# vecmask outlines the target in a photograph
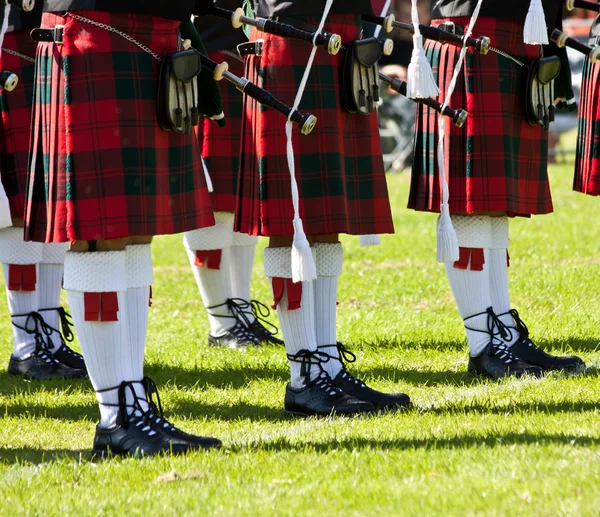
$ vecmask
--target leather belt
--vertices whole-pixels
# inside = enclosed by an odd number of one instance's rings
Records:
[[[464,26],[457,25],[453,22],[446,22],[437,26],[437,28],[446,32],[453,34],[460,35],[464,35],[465,30]]]
[[[238,45],[237,48],[238,53],[242,58],[249,55],[261,56],[262,54],[263,45],[264,41],[260,39],[253,42],[243,43]]]
[[[53,42],[58,45],[63,45],[63,39],[64,25],[58,25],[51,29],[33,29],[30,34],[32,40],[36,42]]]

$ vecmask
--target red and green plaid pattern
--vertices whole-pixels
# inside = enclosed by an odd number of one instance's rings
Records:
[[[547,132],[538,126],[530,126],[525,119],[522,101],[524,86],[523,68],[506,58],[491,52],[483,56],[469,50],[450,105],[455,108],[464,108],[470,113],[464,128],[455,128],[447,120],[445,143],[445,169],[449,179],[450,209],[452,213],[466,213],[500,211],[512,215],[528,215],[552,212],[552,206],[547,170]],[[437,155],[438,125],[436,112],[420,105],[418,110],[412,179],[408,207],[417,210],[439,212],[441,201],[441,187],[438,176]],[[478,18],[474,32],[474,36],[489,36],[494,46],[525,62],[539,58],[539,47],[523,44],[523,26],[509,21],[491,18]],[[441,90],[439,101],[444,100],[460,50],[457,46],[428,41],[426,49]],[[470,18],[455,18],[447,20],[436,20],[436,24],[451,20],[460,26],[467,26]]]
[[[386,183],[376,114],[366,117],[348,114],[340,104],[340,69],[345,55],[331,56],[322,50],[318,50],[300,108],[301,112],[310,112],[318,118],[317,126],[310,136],[302,136],[295,128],[293,141],[300,200],[300,211],[306,233],[310,235],[342,233],[357,234],[392,233],[393,227]],[[286,155],[285,118],[271,109],[259,107],[253,100],[246,98],[242,140],[242,165],[236,212],[235,230],[245,233],[268,236],[293,235],[293,213],[290,178]],[[249,79],[270,91],[288,106],[292,106],[311,50],[311,44],[252,31],[251,40],[264,39],[263,57],[253,56],[247,57],[246,74]],[[347,42],[358,38],[361,30],[360,17],[353,15],[331,15],[325,30],[339,34]],[[317,19],[303,20],[318,25]]]
[[[172,234],[214,225],[210,200],[194,135],[184,136],[160,130],[157,123],[156,108],[157,79],[160,62],[121,36],[69,17],[45,14],[41,26],[51,28],[58,24],[64,25],[64,44],[42,43],[38,45],[32,138],[32,156],[27,210],[26,239],[53,242],[123,238],[128,236]],[[179,22],[148,16],[81,11],[75,14],[106,24],[126,33],[160,56],[177,50]]]
[[[220,212],[234,212],[238,180],[240,157],[240,142],[243,106],[243,98],[241,93],[229,82],[224,79],[221,83],[221,89],[223,108],[227,121],[227,127],[221,128],[213,121],[206,119],[200,124],[196,130],[202,156],[212,181],[214,189],[211,198],[213,209]],[[242,62],[231,56],[219,52],[211,53],[210,58],[217,62],[226,61],[229,65],[229,71],[238,76],[244,76],[244,66]]]
[[[584,64],[579,113],[579,118],[574,183],[573,190],[590,195],[600,195],[600,68],[596,65],[591,64],[587,58]],[[597,38],[593,38],[589,44],[598,44]]]
[[[19,83],[16,89],[10,93],[0,89],[0,177],[9,199],[11,214],[13,218],[24,219],[24,214],[28,168],[28,158],[30,135],[32,94],[34,70],[34,64],[20,57],[10,54],[7,50],[15,52],[34,59],[37,45],[30,39],[29,30],[7,33],[3,43],[4,51],[0,57],[0,70],[8,70],[16,74],[19,78]]]

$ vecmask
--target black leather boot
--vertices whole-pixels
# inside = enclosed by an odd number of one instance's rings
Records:
[[[13,321],[13,325],[33,336],[36,344],[36,352],[25,358],[18,358],[12,355],[9,362],[8,374],[19,375],[30,379],[47,380],[54,378],[83,378],[87,376],[86,368],[78,368],[62,362],[52,352],[53,344],[50,337],[55,330],[46,323],[39,312],[34,311],[28,314],[14,315],[12,317],[26,317],[25,322],[23,326],[17,324]]]
[[[179,454],[198,449],[220,446],[221,442],[215,439],[206,439],[211,441],[212,445],[196,442],[177,434],[177,430],[172,424],[168,423],[173,430],[167,429],[166,420],[162,419],[157,420],[157,415],[152,413],[150,406],[146,407],[146,400],[138,398],[133,384],[145,385],[143,381],[125,381],[118,387],[99,390],[99,392],[117,390],[119,402],[116,406],[120,409],[116,426],[108,428],[97,426],[92,452],[95,456],[106,457],[118,455],[124,455],[140,457],[162,454]],[[130,403],[126,402],[129,395]]]
[[[526,363],[540,367],[545,371],[561,371],[574,372],[583,371],[586,366],[583,360],[576,356],[554,356],[547,353],[536,346],[529,337],[529,330],[515,309],[511,309],[508,313],[502,314],[499,316],[510,314],[515,322],[515,327],[508,327],[513,330],[519,333],[519,339],[510,347],[510,351]]]
[[[374,410],[374,406],[370,402],[362,401],[350,396],[334,385],[328,373],[323,370],[321,362],[329,360],[327,354],[315,351],[303,350],[294,355],[288,355],[288,360],[302,363],[301,374],[305,380],[302,388],[295,388],[287,384],[284,405],[285,414],[296,417],[340,415],[353,415]],[[319,376],[311,380],[311,368],[320,368]]]
[[[337,357],[328,354],[330,361],[340,361],[342,369],[333,380],[333,384],[347,394],[360,400],[369,402],[374,406],[375,410],[391,410],[410,406],[410,399],[408,395],[401,393],[389,394],[381,392],[369,387],[362,381],[354,377],[346,368],[345,363],[352,363],[356,361],[356,355],[349,350],[341,343],[337,342],[336,344],[319,346],[319,351],[324,351],[335,347],[339,353]]]
[[[469,330],[486,333],[489,335],[489,343],[486,350],[481,354],[475,357],[469,356],[468,371],[473,374],[486,376],[495,379],[511,376],[519,377],[525,375],[539,376],[543,375],[543,370],[539,367],[528,364],[515,356],[505,342],[512,340],[512,333],[493,311],[492,307],[488,307],[485,313],[481,313],[465,318],[465,322],[474,317],[488,314],[488,327],[486,331],[465,326]]]
[[[144,377],[142,381],[146,394],[149,407],[148,414],[153,423],[157,427],[164,433],[175,438],[189,441],[205,449],[221,447],[222,442],[215,438],[193,435],[185,432],[179,429],[164,417],[159,394],[156,385],[153,380],[148,377]]]
[[[56,350],[52,352],[52,356],[60,362],[72,368],[86,371],[86,367],[83,356],[70,348],[66,343],[74,341],[74,335],[71,329],[73,325],[70,314],[62,307],[47,309],[42,309],[38,312],[57,311],[59,315],[61,330],[55,329],[49,325],[44,321],[45,327],[59,334],[61,341],[61,346]],[[48,349],[54,349],[54,344],[51,339],[52,331],[47,337],[48,345]]]

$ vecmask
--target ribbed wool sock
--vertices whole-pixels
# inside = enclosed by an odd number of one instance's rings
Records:
[[[510,302],[508,278],[508,256],[507,252],[509,243],[509,226],[508,217],[491,217],[492,237],[492,248],[490,252],[489,266],[490,272],[490,283],[491,295],[494,309],[499,318],[510,329],[510,339],[502,339],[508,346],[512,346],[519,338],[519,334],[516,330],[513,317],[507,313],[511,310]]]
[[[199,266],[195,265],[196,259],[196,252],[192,250],[187,250],[194,277],[198,286],[203,303],[207,311],[210,327],[210,334],[216,337],[220,336],[235,326],[235,320],[232,313],[225,304],[228,299],[232,298],[231,283],[229,273],[229,248],[224,248],[221,254],[221,263],[219,269],[211,269],[206,266]]]
[[[129,337],[129,327],[126,272],[126,251],[67,253],[65,264],[64,287],[67,292],[72,316],[81,346],[90,379],[94,388],[100,406],[101,426],[106,428],[114,426],[117,422],[118,410],[118,387],[123,381],[138,381],[142,380],[134,362]]]
[[[148,324],[150,291],[150,287],[153,281],[153,266],[150,245],[131,245],[126,248],[125,269],[127,288],[126,295],[127,313],[129,323],[128,327],[131,356],[132,379],[143,379],[143,372]],[[144,397],[144,391],[141,385],[134,384],[134,389],[139,397]]]
[[[450,263],[445,264],[447,274],[457,306],[464,323],[471,356],[475,357],[484,352],[489,343],[487,308],[493,306],[490,291],[489,260],[489,250],[491,238],[490,216],[453,216],[452,221],[456,231],[461,251],[461,259],[454,264]]]
[[[9,311],[11,315],[13,339],[13,355],[20,359],[24,358],[32,354],[36,349],[36,343],[34,335],[24,330],[27,322],[27,315],[37,310],[38,306],[38,291],[9,290],[9,264],[3,264],[3,269],[6,288],[6,293]],[[33,331],[31,323],[28,328]]]
[[[276,248],[268,246],[265,250],[265,274],[271,281],[278,316],[287,354],[292,357],[302,350],[317,351],[315,327],[315,314],[314,281],[302,282],[300,286],[291,282],[291,247]],[[301,388],[305,381],[300,362],[290,360],[291,380],[291,386],[295,388]],[[319,366],[313,365],[311,369],[311,379],[316,378],[320,372]],[[294,290],[293,297],[290,293],[290,289]],[[278,292],[280,286],[282,290]]]
[[[239,234],[234,232],[233,237],[233,244],[230,250],[230,274],[233,298],[238,298],[249,302],[252,300],[251,295],[251,284],[257,237]],[[255,319],[250,306],[243,311],[251,324]]]
[[[19,360],[32,354],[36,349],[35,335],[17,327],[26,327],[27,315],[38,310],[39,298],[39,264],[42,259],[42,244],[23,241],[23,228],[9,227],[0,230],[0,262],[2,262],[9,311],[11,315],[13,338],[13,353]],[[31,332],[35,329],[37,324],[30,320],[27,327]],[[16,316],[22,314],[26,316]]]
[[[322,365],[332,378],[336,377],[342,367],[339,357],[339,352],[337,348],[337,330],[336,326],[338,279],[342,272],[343,254],[343,249],[340,243],[331,244],[317,243],[314,247],[316,258],[317,278],[314,282],[315,296],[316,338],[319,349],[332,357]]]

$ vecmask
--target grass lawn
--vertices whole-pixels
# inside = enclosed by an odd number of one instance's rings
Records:
[[[289,375],[284,351],[276,347],[255,348],[244,353],[207,348],[208,323],[179,236],[157,238],[153,249],[155,262],[154,306],[151,311],[146,373],[157,381],[168,416],[185,430],[220,436],[226,446],[219,452],[189,454],[185,457],[91,462],[88,454],[99,410],[87,381],[36,383],[10,378],[5,374],[12,342],[5,298],[0,296],[0,516],[168,515],[344,515],[598,515],[600,511],[600,387],[598,365],[600,358],[600,200],[571,192],[572,163],[551,167],[556,214],[511,222],[512,300],[540,345],[554,352],[579,353],[590,367],[584,375],[490,382],[466,375],[467,349],[462,327],[442,266],[435,261],[434,217],[406,210],[408,176],[389,176],[397,234],[383,237],[383,247],[360,249],[357,238],[345,238],[346,259],[339,300],[339,339],[356,351],[359,359],[351,369],[377,388],[407,392],[417,407],[409,412],[356,418],[289,420],[282,417],[283,391]],[[267,302],[270,288],[262,275],[262,253],[257,253],[253,289],[257,298]]]

